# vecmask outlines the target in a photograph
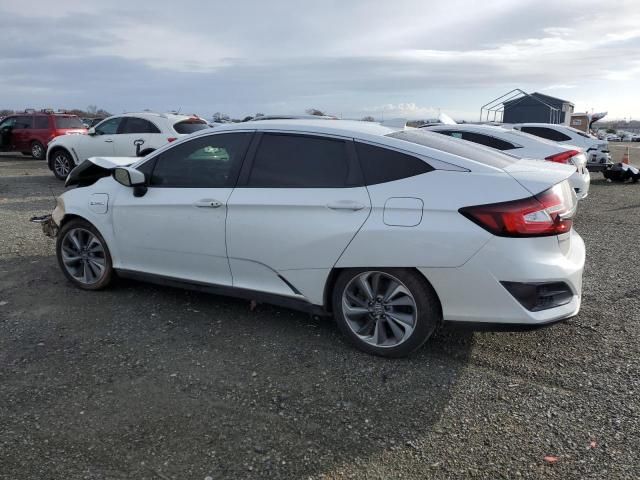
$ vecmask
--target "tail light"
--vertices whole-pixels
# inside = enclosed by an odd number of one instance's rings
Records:
[[[578,206],[575,194],[567,182],[565,181],[535,196],[519,200],[461,208],[459,212],[475,223],[496,236],[509,237],[535,237],[559,235],[570,231],[572,227],[572,219]]]
[[[546,157],[545,160],[569,165],[573,164],[570,159],[581,152],[577,150],[570,150],[563,152]]]
[[[166,139],[168,140],[167,141],[170,143],[178,139],[176,138],[178,137],[170,137]]]

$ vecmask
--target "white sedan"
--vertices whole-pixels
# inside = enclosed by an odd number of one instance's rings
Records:
[[[576,192],[578,199],[583,199],[588,195],[590,184],[590,175],[586,165],[587,161],[584,151],[579,147],[571,145],[564,145],[513,129],[499,126],[466,124],[458,124],[454,125],[441,125],[422,127],[431,131],[472,142],[502,151],[520,158],[529,158],[575,166],[575,170],[569,181]]]
[[[367,122],[312,120],[270,120],[228,125],[197,133],[166,146],[141,159],[94,158],[73,170],[66,184],[77,186],[61,195],[51,216],[42,220],[45,233],[57,237],[56,248],[60,268],[69,281],[81,289],[97,290],[108,286],[117,275],[279,304],[316,313],[331,313],[348,339],[365,352],[386,356],[405,356],[420,347],[443,321],[539,325],[571,317],[580,310],[585,244],[571,226],[578,200],[568,182],[573,167],[518,159],[429,132],[394,129]]]
[[[72,168],[91,157],[100,156],[144,156],[180,137],[208,127],[206,121],[196,116],[147,112],[116,115],[105,119],[95,126],[89,129],[87,135],[70,135],[57,137],[48,145],[46,158],[49,167],[57,178],[65,180]]]

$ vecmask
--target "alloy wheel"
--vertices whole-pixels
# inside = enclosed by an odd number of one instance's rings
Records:
[[[378,347],[395,347],[406,341],[411,335],[416,327],[417,313],[417,307],[415,299],[407,287],[398,279],[384,272],[368,271],[358,275],[349,282],[344,290],[342,297],[342,310],[348,326],[359,339],[371,345]]]
[[[70,160],[66,155],[62,153],[57,153],[54,158],[54,168],[59,177],[63,178],[67,177],[71,170]]]
[[[98,237],[87,229],[81,228],[73,228],[66,232],[61,244],[61,256],[63,265],[69,274],[76,280],[84,284],[94,284],[100,281],[105,274],[106,270],[106,260],[105,249],[102,243]]]
[[[33,157],[36,158],[42,158],[43,151],[43,147],[38,143],[34,143],[32,146],[31,152]]]

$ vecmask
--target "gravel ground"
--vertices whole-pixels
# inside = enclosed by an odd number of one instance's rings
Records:
[[[477,332],[448,326],[410,359],[388,360],[372,357],[349,348],[331,322],[263,304],[251,312],[248,302],[122,280],[109,291],[93,293],[74,289],[64,279],[54,259],[53,242],[27,221],[31,215],[48,213],[62,187],[41,161],[0,155],[0,479],[81,479],[356,478],[379,479],[402,478],[483,478],[632,479],[640,477],[640,322],[638,242],[640,231],[640,185],[613,185],[594,174],[590,197],[581,204],[575,227],[586,240],[588,252],[582,310],[577,317],[542,330],[515,333]]]

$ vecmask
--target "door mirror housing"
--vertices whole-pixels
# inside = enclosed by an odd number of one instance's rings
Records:
[[[113,178],[119,183],[127,187],[133,187],[134,191],[133,192],[135,197],[140,197],[145,195],[147,191],[146,180],[145,174],[131,167],[116,167],[113,172]]]
[[[97,135],[97,133],[95,129],[95,127],[92,127],[88,129],[87,134],[91,136]]]

